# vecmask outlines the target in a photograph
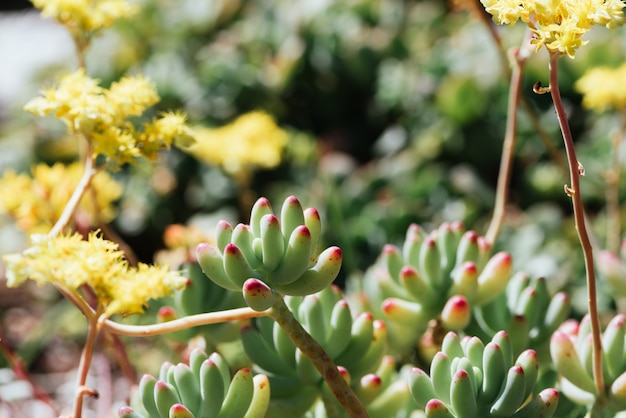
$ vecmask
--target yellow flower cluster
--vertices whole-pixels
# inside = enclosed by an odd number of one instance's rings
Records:
[[[259,111],[245,114],[226,126],[214,129],[203,127],[196,127],[194,131],[196,142],[188,151],[197,158],[210,164],[220,165],[228,174],[236,176],[244,175],[256,167],[265,168],[274,168],[280,163],[283,151],[286,146],[288,137],[287,133],[279,127],[271,116]]]
[[[125,0],[31,0],[34,6],[42,10],[42,16],[54,18],[69,29],[72,35],[82,37],[91,32],[111,26],[116,20],[129,17],[137,13],[138,9],[136,5],[131,4]]]
[[[537,50],[545,45],[549,52],[563,54],[573,57],[576,49],[586,43],[581,37],[597,24],[612,29],[625,22],[623,11],[625,5],[622,0],[480,0],[487,12],[493,15],[494,21],[499,24],[513,24],[520,20],[527,24],[534,33],[535,37],[532,42],[537,46]]]
[[[146,108],[160,101],[154,86],[142,76],[126,77],[112,84],[109,89],[99,86],[99,81],[88,77],[82,68],[64,77],[56,87],[43,90],[42,95],[26,103],[25,110],[39,116],[53,115],[65,123],[70,133],[83,135],[92,145],[94,156],[103,155],[109,158],[113,166],[117,164],[132,163],[139,157],[155,158],[158,150],[168,148],[173,142],[184,147],[193,141],[191,129],[185,124],[186,117],[179,113],[166,113],[144,126],[143,132],[137,131],[128,118],[142,115]]]
[[[100,306],[108,316],[115,314],[127,314],[142,313],[149,299],[155,299],[170,294],[173,289],[179,289],[186,285],[187,279],[180,272],[172,271],[166,266],[151,266],[140,263],[137,268],[129,266],[117,244],[100,237],[97,232],[92,232],[86,241],[79,234],[50,237],[43,235],[33,236],[33,246],[19,254],[11,254],[3,257],[6,264],[7,286],[17,287],[29,278],[41,285],[48,284],[58,285],[72,292],[76,292],[82,285],[88,285],[94,290]]]
[[[575,83],[575,89],[583,95],[583,106],[587,108],[600,112],[611,109],[620,110],[626,109],[626,63],[617,68],[601,67],[594,68],[590,70],[581,78]]]
[[[40,164],[32,168],[32,177],[25,173],[18,174],[12,171],[6,171],[0,180],[0,213],[4,212],[15,219],[19,228],[29,233],[47,233],[59,218],[78,183],[82,174],[82,166],[77,163],[67,166],[60,163],[51,166]],[[106,223],[112,220],[117,214],[112,204],[122,195],[122,186],[118,183],[106,172],[100,172],[91,180],[92,192],[83,197],[78,206],[80,216],[84,218],[93,226],[98,221]]]

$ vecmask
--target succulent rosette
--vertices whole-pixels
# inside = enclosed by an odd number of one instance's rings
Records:
[[[319,213],[313,208],[303,209],[299,201],[291,195],[283,203],[279,217],[275,216],[268,200],[264,198],[258,199],[251,211],[250,224],[239,224],[234,227],[224,221],[219,222],[216,229],[216,246],[206,243],[199,244],[196,251],[198,261],[204,273],[216,284],[231,291],[242,292],[245,300],[252,309],[261,311],[272,307],[277,292],[282,295],[303,296],[318,292],[329,286],[338,275],[342,262],[342,251],[335,245],[317,253],[320,240],[321,224]]]
[[[349,381],[352,389],[366,407],[369,418],[385,418],[403,416],[412,412],[414,407],[406,381],[405,369],[397,371],[398,365],[392,356],[385,356],[377,370],[373,373],[368,373],[357,379],[353,379],[345,369],[341,368],[345,378]],[[308,418],[329,418],[327,403],[335,403],[325,392],[323,396],[324,401],[318,400],[307,414]],[[338,409],[337,405],[329,406],[337,411],[337,416],[344,418],[348,417],[347,413]],[[322,387],[323,391],[327,392],[326,387]]]
[[[231,377],[231,371],[222,357],[216,353],[207,356],[203,351],[196,349],[191,352],[189,364],[180,363],[176,365],[167,362],[162,365],[158,378],[145,374],[139,384],[139,404],[135,407],[124,406],[118,410],[118,417],[123,418],[201,418],[233,417],[261,418],[266,416],[270,398],[270,385],[266,376],[259,374],[253,377],[251,371],[246,368],[240,369]]]
[[[391,347],[395,350],[404,353],[416,344],[416,340],[426,329],[431,320],[436,319],[444,330],[462,331],[470,322],[472,307],[484,305],[492,301],[505,289],[511,273],[511,256],[503,251],[491,256],[491,247],[485,239],[473,231],[465,231],[461,223],[443,223],[439,228],[427,233],[415,223],[409,227],[402,248],[390,244],[386,245],[377,261],[365,274],[362,283],[355,285],[362,290],[363,310],[370,310],[378,317],[384,318],[389,326]]]
[[[526,350],[516,357],[513,354],[511,342],[507,333],[500,330],[485,346],[478,337],[459,338],[456,333],[450,332],[444,337],[442,348],[434,357],[430,365],[430,376],[420,368],[413,368],[409,375],[409,384],[411,393],[419,408],[424,411],[426,418],[452,417],[463,418],[511,417],[520,418],[552,417],[556,409],[559,395],[555,389],[545,389],[533,397],[533,392],[538,375],[539,363],[535,350]]]
[[[595,404],[598,393],[593,377],[592,355],[593,349],[591,330],[591,324],[588,314],[580,322],[569,320],[562,324],[553,334],[550,341],[550,352],[553,363],[559,375],[559,382],[561,390],[569,399],[578,404],[590,407]],[[618,314],[611,319],[602,334],[603,374],[605,391],[603,395],[608,401],[605,406],[608,413],[612,414],[626,409],[626,315]]]
[[[485,335],[491,336],[500,330],[506,330],[510,337],[514,353],[518,354],[527,348],[532,348],[539,352],[547,354],[548,343],[551,335],[568,316],[570,309],[570,299],[566,292],[559,292],[551,296],[544,278],[530,278],[521,272],[511,278],[504,292],[492,301],[474,308],[474,317],[480,329],[476,330]]]
[[[370,313],[364,313],[354,316],[338,288],[333,286],[315,294],[303,297],[285,296],[285,302],[303,328],[315,339],[338,367],[345,379],[349,380],[355,393],[367,407],[370,414],[379,411],[377,416],[391,416],[407,403],[408,393],[405,385],[390,385],[394,362],[390,357],[383,361],[387,346],[386,326],[383,321],[374,319]],[[242,326],[241,339],[245,351],[257,370],[267,375],[272,385],[272,400],[270,406],[270,416],[299,416],[308,410],[321,398],[326,402],[335,402],[327,388],[321,375],[309,359],[296,346],[278,323],[267,317],[255,318],[252,326]]]

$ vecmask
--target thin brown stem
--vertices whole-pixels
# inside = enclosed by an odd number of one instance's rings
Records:
[[[593,375],[597,393],[596,405],[602,408],[606,401],[606,397],[604,389],[604,380],[602,372],[602,347],[600,323],[597,304],[595,271],[592,245],[586,227],[584,209],[580,188],[580,176],[585,172],[577,159],[574,145],[566,113],[561,98],[558,83],[558,60],[560,55],[556,53],[551,53],[549,68],[549,87],[563,138],[568,162],[571,186],[565,186],[566,193],[571,197],[576,228],[583,252],[586,271],[588,298],[588,308],[591,324],[593,351]]]
[[[566,172],[566,164],[561,154],[555,146],[551,137],[545,129],[542,124],[535,108],[531,105],[526,96],[521,95],[519,99],[519,105],[526,113],[533,128],[541,140],[548,154],[553,162],[561,169]],[[512,79],[512,70],[508,64],[506,51],[501,37],[491,17],[485,10],[479,0],[474,0],[471,4],[472,11],[485,26],[497,48],[503,67],[504,74],[508,79]],[[530,46],[529,41],[529,32],[527,31],[520,50],[526,51],[523,54],[525,57]]]
[[[75,46],[78,67],[86,70],[86,63],[85,59],[86,51],[89,45],[89,40],[84,33],[80,35],[73,35],[73,38]]]
[[[313,364],[320,373],[328,386],[336,398],[351,418],[364,418],[369,416],[367,411],[361,402],[351,389],[340,373],[332,359],[328,355],[321,346],[301,325],[296,319],[286,305],[282,297],[277,297],[275,304],[271,309],[269,315],[283,329],[298,348],[311,360]]]
[[[85,165],[83,174],[70,199],[67,203],[61,215],[49,233],[49,237],[55,237],[68,225],[82,197],[90,185],[91,181],[98,171],[95,167],[95,162],[92,155],[90,147],[89,146],[85,154]]]
[[[131,325],[121,324],[108,319],[103,324],[104,329],[114,334],[127,336],[144,337],[160,335],[197,326],[240,320],[269,315],[269,311],[258,312],[248,308],[239,308],[224,311],[199,314],[189,316],[158,324],[148,325]]]
[[[521,92],[523,77],[523,67],[526,57],[519,54],[519,50],[515,50],[512,54],[511,60],[513,67],[511,76],[508,103],[506,128],[496,191],[496,195],[494,211],[490,225],[486,234],[487,241],[494,244],[498,237],[506,216],[506,207],[508,200],[510,181],[513,163],[513,154],[517,137],[516,133],[517,129],[517,115]]]
[[[86,384],[88,374],[96,343],[101,329],[101,324],[105,317],[102,313],[98,315],[88,319],[88,330],[85,344],[83,348],[79,365],[74,408],[74,413],[73,418],[81,418],[84,396],[89,395],[94,396],[98,394],[92,389],[87,387]]]

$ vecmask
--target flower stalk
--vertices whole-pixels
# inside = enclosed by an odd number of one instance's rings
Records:
[[[521,91],[523,79],[523,67],[528,56],[525,46],[528,42],[529,30],[520,48],[512,50],[510,56],[510,61],[512,65],[508,102],[506,128],[497,185],[494,212],[486,236],[487,241],[494,245],[501,230],[506,214],[506,206],[508,201],[510,181],[513,163],[513,153],[515,148],[518,116],[518,111],[521,95]]]
[[[95,161],[92,155],[91,149],[88,145],[85,155],[85,165],[83,174],[79,182],[70,199],[67,203],[61,215],[49,233],[49,237],[56,237],[69,223],[81,199],[89,187],[93,178],[97,174],[98,170],[95,166]]]
[[[78,370],[77,386],[74,405],[74,411],[73,418],[81,418],[82,414],[83,401],[85,396],[97,396],[97,391],[86,386],[87,378],[94,352],[96,342],[100,333],[103,321],[107,318],[103,313],[88,317],[88,330],[85,344],[83,348],[79,365]]]
[[[557,52],[551,52],[549,66],[549,90],[551,95],[564,142],[570,174],[570,186],[565,185],[565,191],[572,200],[573,210],[576,228],[583,252],[586,272],[588,299],[588,311],[591,323],[593,351],[593,375],[597,393],[596,405],[601,408],[607,402],[604,388],[604,381],[602,369],[602,348],[600,322],[598,313],[595,272],[592,246],[586,226],[584,209],[580,189],[580,178],[584,173],[584,168],[577,159],[573,140],[566,113],[562,102],[558,85],[558,60],[561,54]]]
[[[127,336],[144,337],[155,336],[199,326],[219,323],[238,320],[242,320],[269,315],[269,311],[256,311],[246,307],[216,312],[205,313],[188,316],[159,324],[145,325],[130,325],[118,323],[109,319],[104,321],[103,328],[114,334]]]

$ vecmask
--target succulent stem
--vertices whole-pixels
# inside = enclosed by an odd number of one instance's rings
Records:
[[[596,286],[593,252],[591,242],[586,227],[584,209],[580,191],[580,176],[585,173],[577,159],[574,144],[566,113],[561,98],[558,83],[558,61],[560,54],[551,52],[549,67],[549,88],[563,137],[569,168],[571,186],[565,186],[566,193],[571,197],[576,228],[583,252],[586,271],[588,298],[588,309],[591,323],[593,350],[593,375],[597,393],[596,404],[600,409],[606,404],[606,397],[604,387],[604,380],[602,372],[602,348],[600,324],[597,305]]]
[[[317,341],[311,337],[295,318],[284,302],[282,296],[277,295],[276,301],[270,310],[269,315],[287,334],[294,343],[312,362],[323,377],[330,389],[351,418],[364,418],[369,416],[365,408],[344,379],[332,360]]]

